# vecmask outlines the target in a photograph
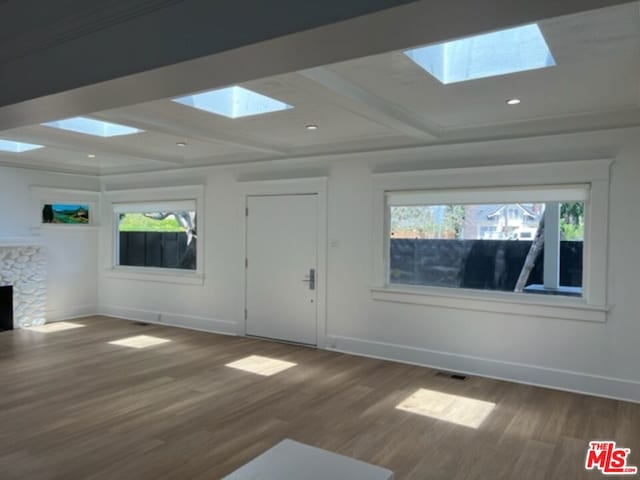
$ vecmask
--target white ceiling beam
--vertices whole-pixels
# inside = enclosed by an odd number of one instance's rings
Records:
[[[433,141],[441,135],[441,127],[436,124],[418,116],[368,91],[362,87],[344,78],[327,67],[319,67],[299,72],[299,74],[336,94],[354,101],[365,107],[365,115],[368,110],[370,120],[377,121],[408,136],[422,140]]]
[[[553,117],[536,118],[513,122],[469,126],[446,129],[444,137],[441,141],[435,143],[446,144],[461,144],[470,142],[524,138],[546,135],[561,134],[577,134],[585,132],[632,128],[640,126],[640,111],[637,107],[617,110],[572,114]]]
[[[57,2],[47,0],[0,1],[0,31],[2,35],[2,47],[0,51],[0,79],[7,81],[0,89],[0,106],[149,70],[229,50],[416,1],[408,0],[327,0],[314,6],[298,0],[158,0],[67,0]]]
[[[0,156],[0,166],[48,172],[87,176],[99,176],[102,172],[100,168],[96,166],[87,166],[74,163],[68,163],[49,161],[44,165],[41,160],[26,157],[14,158],[9,158]]]
[[[0,131],[13,128],[181,95],[358,58],[537,21],[545,19],[629,2],[624,0],[422,0],[416,2],[326,25],[281,36],[276,34],[265,39],[217,53],[134,74],[125,72],[115,79],[104,81],[94,79],[94,83],[0,107]],[[14,65],[0,76],[0,90],[5,91],[32,82],[51,82],[46,71],[41,76],[32,72],[50,64],[49,72],[60,75],[91,74],[96,55],[84,38],[73,49],[70,43],[60,45],[47,57],[46,52],[37,57],[38,61],[18,67]],[[111,48],[123,62],[129,57],[120,54],[145,35],[132,29],[125,31],[104,31],[99,37],[102,48],[111,44],[125,45],[121,49]],[[179,30],[165,36],[175,44],[174,38],[192,38],[189,11],[180,11],[182,21]],[[287,11],[269,7],[269,16],[252,15],[264,24],[297,21],[286,16]],[[159,55],[162,49],[151,42],[149,49],[142,52],[149,57]],[[163,30],[158,26],[144,31],[155,35]],[[212,33],[210,22],[203,22],[207,33]],[[227,28],[228,36],[236,35],[236,29]],[[119,64],[113,66],[112,73],[121,72]],[[170,17],[167,24],[172,28],[178,28]],[[269,22],[270,15],[276,15],[278,22]],[[187,2],[177,2],[188,8]],[[68,50],[75,54],[67,56]]]
[[[20,129],[19,136],[10,133],[3,137],[18,141],[24,141],[71,152],[81,153],[85,155],[93,154],[97,157],[101,156],[126,159],[131,161],[140,160],[146,162],[150,162],[177,165],[185,165],[182,159],[166,155],[154,155],[150,157],[146,154],[141,152],[137,149],[126,146],[118,145],[114,143],[106,146],[102,143],[98,143],[89,138],[85,139],[76,138],[70,139],[61,138],[66,134],[60,134],[54,131],[50,133],[45,133],[41,130],[46,127],[35,126]]]
[[[201,141],[213,144],[222,144],[247,150],[280,155],[284,155],[288,153],[286,149],[269,143],[251,139],[246,134],[235,134],[228,131],[223,132],[219,130],[213,131],[204,128],[196,121],[182,120],[178,122],[162,121],[162,113],[151,104],[146,104],[113,111],[96,113],[91,116],[102,120],[127,124],[140,129]]]

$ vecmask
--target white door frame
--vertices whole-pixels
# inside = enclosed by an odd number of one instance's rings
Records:
[[[239,311],[238,335],[246,336],[247,324],[245,313],[247,301],[246,295],[247,289],[247,275],[245,263],[247,251],[247,223],[246,212],[249,196],[276,196],[287,195],[316,194],[318,199],[317,252],[318,257],[317,272],[317,348],[327,348],[326,298],[327,284],[327,183],[327,177],[307,178],[239,182],[241,212],[239,214],[243,241],[242,258],[238,259],[243,270],[241,290],[243,292],[241,305]]]

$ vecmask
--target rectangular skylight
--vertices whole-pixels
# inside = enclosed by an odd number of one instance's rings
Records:
[[[239,86],[233,86],[225,88],[182,97],[173,99],[173,101],[187,106],[234,119],[248,116],[259,115],[293,108],[292,106],[283,102],[252,91]]]
[[[555,66],[555,60],[538,25],[531,24],[518,27],[409,50],[403,52],[413,61],[444,84],[448,84],[489,77]]]
[[[84,134],[102,137],[110,137],[134,134],[142,132],[142,130],[132,127],[97,120],[85,117],[75,117],[67,119],[44,123],[42,125],[46,126]]]
[[[20,153],[32,150],[43,148],[43,146],[41,145],[27,143],[0,139],[0,151],[8,152],[13,153]]]

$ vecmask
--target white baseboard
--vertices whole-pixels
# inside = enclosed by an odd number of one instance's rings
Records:
[[[237,326],[236,322],[211,318],[175,314],[171,313],[138,309],[127,308],[102,305],[98,307],[98,314],[110,317],[144,322],[162,325],[178,327],[194,330],[227,335],[237,335]]]
[[[362,356],[424,366],[436,369],[486,377],[566,391],[633,402],[640,403],[640,382],[543,367],[501,361],[405,346],[341,336],[327,335],[327,349]]]
[[[335,335],[327,335],[323,343],[326,349],[360,356],[400,362],[448,371],[480,376],[589,395],[640,403],[640,382],[588,374],[577,372],[496,360],[393,344]],[[104,316],[171,326],[212,333],[231,335],[238,335],[238,324],[232,321],[146,310],[109,306],[100,306],[88,305],[48,311],[48,321],[57,321],[99,314]]]
[[[98,309],[97,305],[80,305],[78,306],[65,306],[64,308],[54,309],[48,309],[46,313],[46,318],[47,322],[54,322],[89,316],[96,315]]]

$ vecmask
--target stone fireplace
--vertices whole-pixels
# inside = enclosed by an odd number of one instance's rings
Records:
[[[13,326],[18,328],[26,326],[44,324],[46,320],[46,259],[43,246],[21,245],[15,246],[0,246],[0,286],[12,286]]]

